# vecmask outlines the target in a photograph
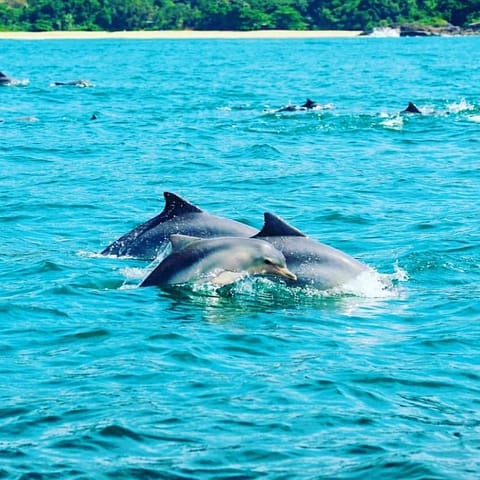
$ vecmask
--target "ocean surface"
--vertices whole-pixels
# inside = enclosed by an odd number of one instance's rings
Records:
[[[0,89],[0,479],[344,479],[479,479],[480,463],[480,37],[460,38],[384,38],[264,40],[106,40],[0,41],[0,70],[21,82]],[[227,289],[198,289],[166,292],[157,287],[136,288],[152,267],[147,261],[98,255],[110,242],[164,209],[163,191],[175,192],[208,212],[261,228],[265,211],[275,213],[311,237],[346,252],[375,269],[371,280],[328,292],[289,288],[265,279],[246,279]],[[275,113],[281,106],[303,103],[309,97],[325,107],[307,112]],[[88,79],[93,87],[52,86],[52,82]],[[422,110],[423,115],[399,115],[411,100]]]

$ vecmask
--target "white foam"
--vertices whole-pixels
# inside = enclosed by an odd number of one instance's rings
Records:
[[[6,86],[28,86],[30,82],[29,81],[28,79],[13,79],[8,83],[3,84]]]
[[[367,36],[369,37],[384,38],[395,38],[400,37],[400,29],[398,28],[384,27],[375,27],[372,32]]]
[[[474,108],[475,107],[464,99],[462,99],[458,102],[456,102],[449,104],[447,104],[447,111],[450,113],[459,113],[464,111],[473,110]]]
[[[467,117],[469,121],[476,123],[480,123],[480,115],[472,115],[468,117]]]
[[[382,125],[386,128],[396,130],[400,130],[402,129],[404,124],[403,121],[403,117],[399,115],[396,116],[382,121],[381,124]]]
[[[124,277],[128,280],[138,280],[142,279],[145,275],[146,270],[145,268],[135,267],[127,267],[123,269],[122,268],[121,272]]]

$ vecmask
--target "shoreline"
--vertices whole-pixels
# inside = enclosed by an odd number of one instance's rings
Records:
[[[0,40],[65,40],[69,39],[82,40],[109,39],[166,39],[170,40],[175,39],[291,39],[298,38],[302,39],[315,38],[352,38],[360,36],[363,32],[359,31],[333,30],[266,30],[244,31],[204,31],[182,30],[158,30],[154,31],[117,31],[113,32],[101,31],[60,31],[38,32],[0,32]]]

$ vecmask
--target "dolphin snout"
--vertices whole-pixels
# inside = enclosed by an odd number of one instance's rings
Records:
[[[285,267],[276,266],[273,270],[275,274],[281,276],[290,280],[295,281],[297,280],[297,276]]]

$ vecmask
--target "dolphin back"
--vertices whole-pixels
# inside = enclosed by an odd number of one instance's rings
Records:
[[[203,211],[200,208],[190,203],[174,193],[168,192],[164,192],[165,206],[161,213],[145,222],[137,226],[132,230],[113,242],[100,253],[103,255],[130,255],[132,250],[134,251],[139,238],[147,232],[161,224],[180,216],[190,213],[199,213]]]
[[[265,213],[265,223],[263,228],[255,237],[267,241],[284,254],[288,268],[297,276],[297,281],[291,285],[298,286],[306,285],[319,290],[326,290],[343,284],[353,279],[368,268],[368,267],[342,251],[316,241],[310,238],[278,217],[270,213]]]

